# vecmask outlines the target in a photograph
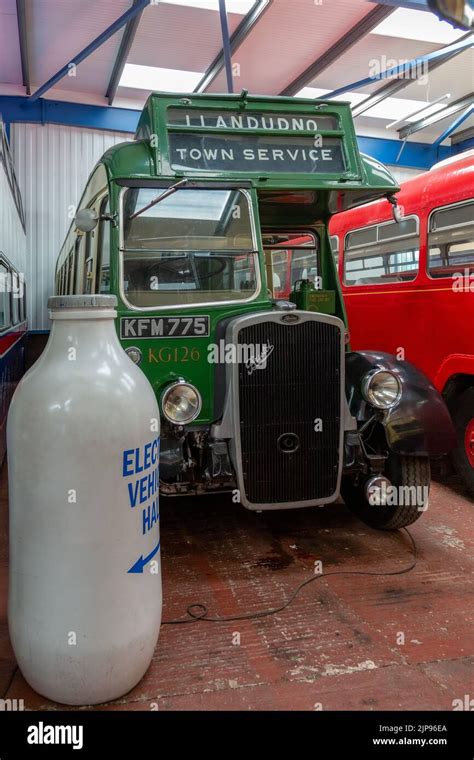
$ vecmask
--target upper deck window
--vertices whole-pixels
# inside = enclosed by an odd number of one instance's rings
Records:
[[[123,195],[123,283],[124,295],[130,304],[140,308],[221,302],[249,301],[258,291],[258,264],[248,196],[239,189],[180,189],[151,206],[163,190],[143,188],[128,188]]]

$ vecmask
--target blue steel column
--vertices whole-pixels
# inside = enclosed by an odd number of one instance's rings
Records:
[[[233,84],[233,78],[232,67],[231,50],[226,5],[225,0],[219,0],[219,8],[223,47],[227,84],[228,93],[234,93]]]

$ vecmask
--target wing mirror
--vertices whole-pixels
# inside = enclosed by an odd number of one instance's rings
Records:
[[[76,213],[75,220],[75,226],[79,231],[84,233],[88,233],[95,229],[99,221],[99,217],[96,211],[92,208],[83,208]]]
[[[95,229],[99,221],[110,221],[115,228],[117,225],[117,214],[105,214],[99,215],[94,208],[83,208],[76,213],[75,220],[75,225],[77,230],[84,233],[89,233]]]
[[[395,222],[399,223],[403,220],[404,216],[402,207],[399,206],[397,199],[395,195],[387,195],[387,199],[391,205],[392,209],[392,214]]]
[[[441,18],[462,28],[471,29],[474,27],[474,0],[428,0],[429,8]]]

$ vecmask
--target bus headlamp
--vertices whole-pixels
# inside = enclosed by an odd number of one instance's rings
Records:
[[[192,385],[183,381],[179,381],[167,387],[163,393],[161,400],[161,405],[163,414],[167,420],[173,424],[183,425],[192,422],[199,415],[202,405],[202,400],[199,391]]]
[[[389,409],[396,405],[400,399],[402,391],[400,380],[393,372],[386,370],[376,370],[367,374],[362,381],[362,393],[367,402],[376,408],[384,410]]]

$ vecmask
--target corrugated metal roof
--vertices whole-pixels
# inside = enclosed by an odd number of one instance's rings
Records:
[[[363,20],[377,8],[377,3],[364,0],[273,0],[233,55],[235,90],[247,87],[251,93],[278,94],[352,29],[357,30]],[[132,6],[133,0],[26,0],[26,33],[31,82],[34,89],[46,81],[121,15]],[[214,0],[216,11],[161,1],[148,7],[143,11],[127,62],[147,66],[204,73],[222,47],[218,9],[218,0]],[[407,40],[369,32],[315,79],[304,84],[324,90],[331,90],[370,75],[373,60],[383,68],[385,63],[409,59],[440,48],[443,44],[417,40]],[[46,93],[47,98],[106,105],[106,93],[124,32],[122,28],[81,64]],[[453,101],[465,95],[474,86],[474,53],[470,50],[430,73],[428,86],[409,84],[394,97],[430,102],[449,90]],[[16,0],[0,0],[0,94],[23,94]],[[140,109],[146,100],[148,90],[119,86],[115,104]],[[384,128],[390,119],[376,119],[365,114],[356,120],[357,131],[368,134],[380,130],[380,136],[398,138],[396,131],[386,132]],[[416,140],[433,141],[443,130],[446,124],[438,124],[417,135]],[[225,76],[222,70],[208,88],[213,92],[226,90]],[[242,14],[230,13],[229,28],[231,35],[242,21]],[[379,88],[379,83],[366,85],[361,91],[368,93]],[[463,129],[470,127],[472,119],[462,125]]]
[[[374,6],[363,0],[338,0],[331,2],[316,3],[312,0],[294,0],[287,2],[276,0],[266,12],[261,22],[249,36],[235,54],[233,60],[240,65],[240,76],[236,78],[236,87],[247,87],[252,93],[277,94],[309,65],[372,10]],[[214,92],[225,92],[225,80],[222,73],[209,89]]]
[[[22,77],[16,6],[16,0],[0,0],[0,82],[7,84],[16,84],[21,83]]]

